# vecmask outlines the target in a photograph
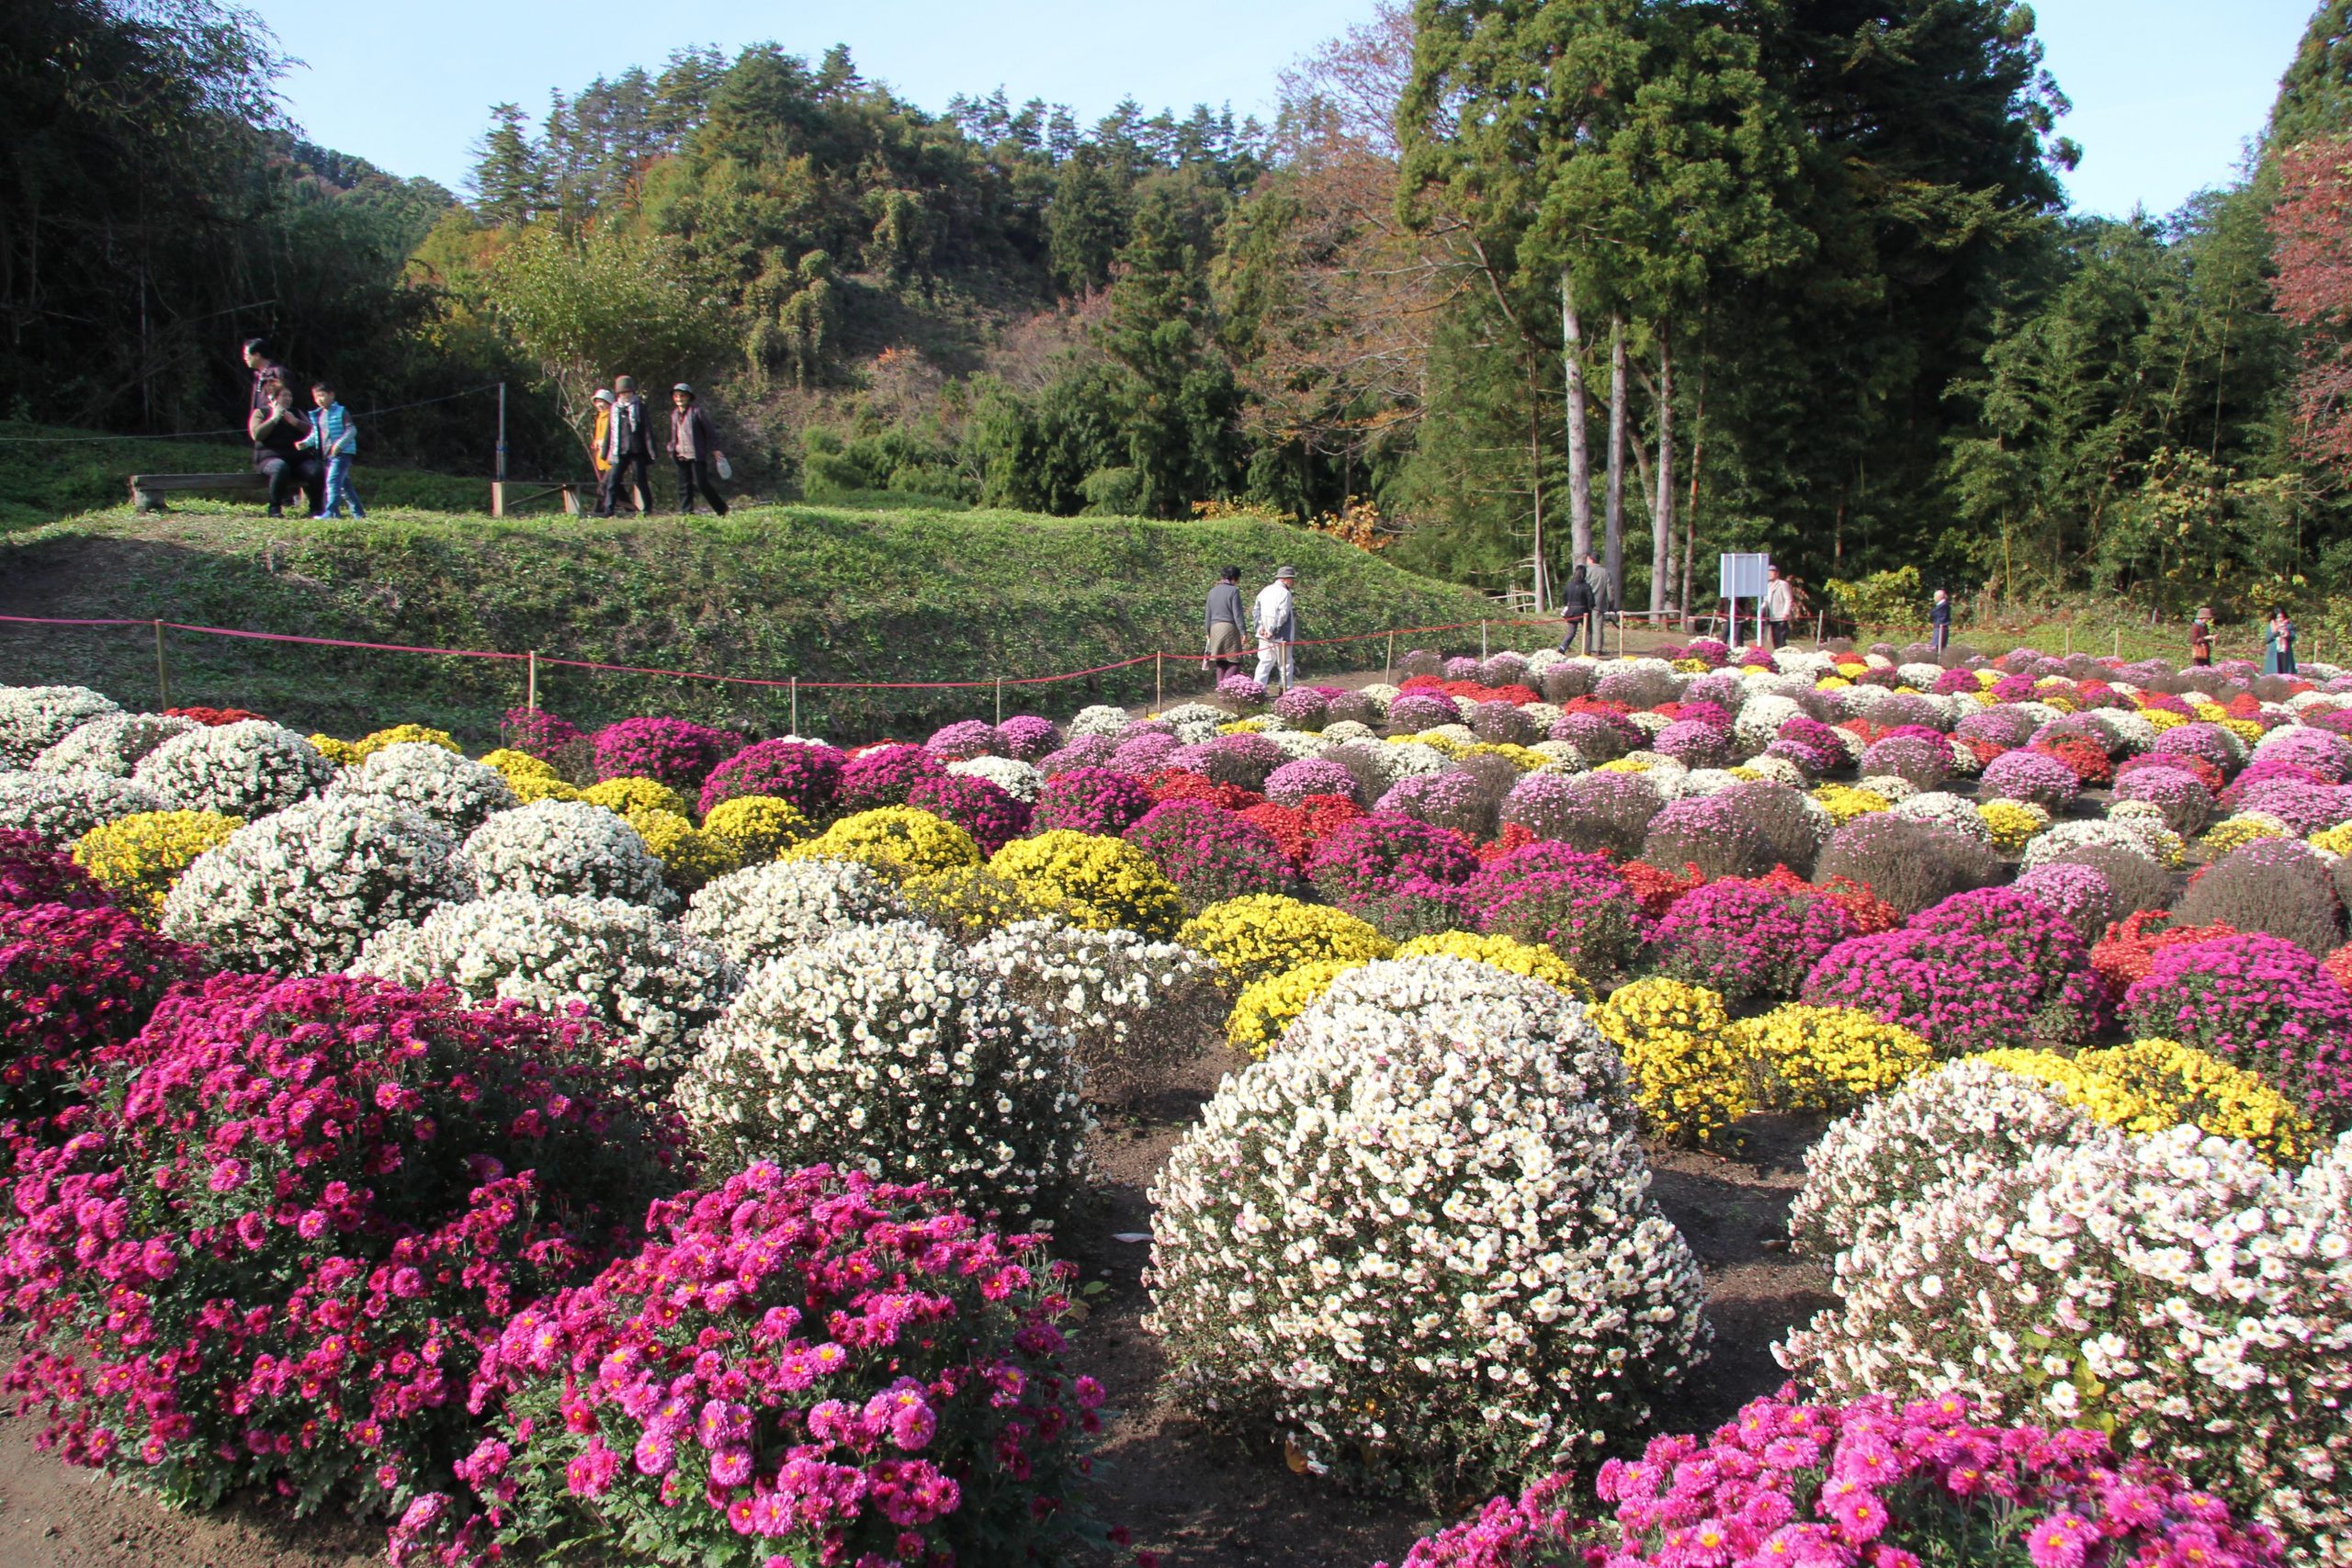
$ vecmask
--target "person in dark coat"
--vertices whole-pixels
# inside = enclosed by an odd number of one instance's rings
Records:
[[[1570,578],[1562,590],[1560,600],[1565,633],[1557,647],[1559,653],[1569,653],[1576,649],[1589,616],[1593,613],[1593,600],[1586,566],[1578,565],[1573,569]]]
[[[1218,582],[1209,591],[1205,609],[1205,655],[1214,680],[1241,672],[1246,636],[1246,614],[1238,586],[1240,569],[1230,564],[1222,570]]]
[[[656,452],[651,412],[637,391],[633,377],[620,376],[615,381],[616,395],[603,442],[603,477],[597,505],[598,516],[614,516],[619,497],[630,497],[640,515],[651,512],[650,463]]]
[[[264,405],[249,413],[248,431],[254,445],[254,468],[269,480],[267,516],[283,517],[285,506],[299,488],[307,502],[306,515],[315,516],[324,510],[324,466],[318,457],[302,447],[311,430],[311,422],[296,408],[291,390],[280,378],[266,382]]]
[[[692,514],[697,488],[707,501],[715,515],[724,516],[729,510],[715,483],[715,465],[720,455],[709,421],[698,407],[692,387],[681,382],[673,389],[673,408],[671,423],[671,452],[678,471],[681,513]]]

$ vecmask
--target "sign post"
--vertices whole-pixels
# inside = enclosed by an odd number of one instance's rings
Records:
[[[1755,602],[1758,644],[1763,641],[1762,620],[1770,557],[1763,553],[1724,553],[1719,557],[1720,595],[1730,604],[1727,642],[1738,645],[1738,603],[1745,598]]]

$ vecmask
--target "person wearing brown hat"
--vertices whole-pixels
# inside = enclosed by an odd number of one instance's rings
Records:
[[[715,515],[725,516],[728,508],[714,480],[714,464],[721,458],[708,419],[697,406],[692,386],[682,382],[673,388],[672,442],[671,452],[678,471],[681,513],[692,514],[697,488],[708,502]]]
[[[656,450],[650,412],[638,393],[633,377],[620,376],[615,381],[616,393],[600,449],[604,468],[596,514],[607,517],[615,514],[616,499],[625,493],[631,497],[640,516],[651,511],[650,463]]]
[[[1259,659],[1255,679],[1270,690],[1277,680],[1285,691],[1295,684],[1295,652],[1296,625],[1295,590],[1297,574],[1294,566],[1279,566],[1272,581],[1255,597],[1252,616],[1259,645]]]

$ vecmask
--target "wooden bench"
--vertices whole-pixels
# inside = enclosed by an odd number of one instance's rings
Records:
[[[183,474],[133,474],[129,479],[130,502],[134,511],[143,513],[164,511],[162,496],[170,493],[198,493],[218,494],[268,493],[268,479],[258,471],[247,470],[239,472]]]

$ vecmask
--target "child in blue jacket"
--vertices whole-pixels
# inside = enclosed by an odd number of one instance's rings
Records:
[[[299,445],[318,449],[325,465],[324,502],[315,521],[337,516],[346,502],[354,518],[365,517],[364,509],[349,479],[350,469],[356,452],[357,428],[347,409],[338,401],[334,387],[319,382],[311,388],[316,412],[309,435]]]

